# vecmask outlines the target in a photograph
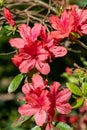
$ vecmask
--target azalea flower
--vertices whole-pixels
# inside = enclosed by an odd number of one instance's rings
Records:
[[[15,21],[13,20],[11,12],[5,7],[4,8],[4,16],[10,25],[13,27],[16,25]]]
[[[43,47],[40,40],[38,40],[38,36],[40,35],[41,28],[41,24],[36,23],[32,29],[28,26],[29,25],[23,24],[19,25],[19,31],[21,38],[13,38],[9,40],[11,41],[9,41],[11,45],[12,46],[18,48],[18,54],[15,54],[13,58],[12,59],[13,63],[19,68],[20,72],[25,73],[27,73],[34,68],[35,68],[40,72],[43,74],[48,74],[50,72],[50,68],[48,63],[46,61],[48,58],[48,53]],[[16,56],[17,58],[17,59],[15,58]]]
[[[85,9],[79,9],[78,6],[71,6],[71,11],[70,9],[71,13],[71,14],[74,18],[74,30],[72,31],[79,33],[80,35],[85,34],[87,34],[87,10]]]
[[[45,83],[40,75],[37,74],[33,76],[32,80],[32,84],[26,84],[24,85],[22,90],[25,95],[25,98],[26,104],[24,104],[18,108],[18,112],[22,115],[29,116],[33,116],[34,114],[34,118],[37,125],[41,126],[46,122],[47,118],[47,112],[50,106],[50,102],[48,96],[47,98],[48,92],[47,90],[43,90],[43,87],[44,88],[46,87],[44,83]],[[38,88],[38,92],[37,94],[37,90]],[[40,91],[41,89],[42,89],[42,91]]]
[[[18,108],[18,112],[22,115],[29,116],[34,116],[35,121],[37,125],[41,126],[45,123],[47,123],[46,129],[48,130],[53,127],[54,128],[51,124],[54,119],[55,114],[55,110],[57,110],[58,113],[63,114],[67,114],[71,112],[71,107],[69,103],[67,103],[67,102],[71,95],[71,93],[68,89],[64,88],[63,90],[58,90],[60,87],[61,86],[59,82],[53,82],[50,86],[49,84],[48,86],[46,81],[43,81],[42,77],[38,74],[34,74],[36,75],[33,75],[32,79],[32,83],[25,83],[22,88],[22,92],[24,93],[25,97],[20,100],[24,100],[27,102]]]
[[[27,25],[25,24],[21,24],[19,27],[19,31],[21,38],[11,38],[9,42],[10,42],[11,46],[14,47],[18,48],[18,54],[15,54],[13,58],[12,59],[13,63],[19,68],[20,72],[24,73],[28,73],[34,68],[41,73],[45,75],[47,75],[50,71],[50,67],[48,63],[47,64],[47,59],[49,59],[50,63],[52,60],[50,59],[64,56],[67,52],[66,48],[58,45],[57,44],[53,38],[51,38],[50,33],[49,35],[46,31],[46,28],[40,24],[36,23],[32,29]]]
[[[64,114],[69,114],[71,111],[71,107],[69,103],[67,103],[71,95],[71,92],[66,88],[61,89],[63,90],[59,90],[60,86],[61,85],[57,82],[53,82],[52,86],[51,84],[50,86],[50,90],[49,97],[51,104],[51,106],[49,110],[49,117],[50,121],[53,119],[55,111],[55,109],[59,112],[57,113]]]
[[[50,34],[46,32],[46,29],[43,25],[42,27],[41,34],[39,35],[41,35],[43,47],[45,48],[46,51],[47,49],[49,56],[49,60],[51,63],[52,59],[53,58],[62,57],[66,55],[67,51],[66,48],[58,45],[60,40],[61,39],[56,40],[52,38]]]
[[[65,10],[64,10],[61,15],[61,17],[59,17],[56,15],[54,15],[50,16],[49,20],[50,20],[51,25],[55,30],[56,31],[52,31],[51,34],[52,37],[58,39],[62,39],[68,37],[69,37],[69,36],[73,29],[74,19],[74,18],[71,14],[71,12],[69,12]]]
[[[45,90],[43,90],[39,96],[33,92],[26,94],[25,98],[26,100],[26,104],[24,104],[20,107],[19,107],[18,111],[21,115],[30,116],[34,115],[34,118],[37,125],[41,126],[46,122],[47,116],[47,112],[49,108],[50,103],[48,98],[47,95],[48,92]]]

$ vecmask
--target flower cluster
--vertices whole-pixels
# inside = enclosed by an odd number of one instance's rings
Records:
[[[86,13],[87,15],[87,10],[83,10],[78,8],[78,6],[70,6],[72,7],[68,10],[64,10],[61,15],[61,17],[59,17],[56,15],[52,15],[50,18],[50,22],[52,26],[55,30],[56,31],[52,31],[51,34],[52,37],[58,39],[60,39],[68,37],[73,33],[78,33],[80,35],[87,34],[87,18]]]
[[[18,54],[14,55],[14,57],[12,59],[13,63],[19,68],[20,72],[24,73],[28,73],[34,68],[40,72],[41,73],[45,75],[47,75],[50,71],[50,67],[48,63],[49,61],[53,61],[51,59],[53,58],[60,57],[64,56],[67,52],[66,48],[63,47],[58,45],[57,44],[54,39],[49,36],[51,35],[47,33],[45,27],[38,23],[35,23],[33,27],[31,29],[28,25],[24,24],[19,25],[19,27],[18,27],[21,38],[11,38],[9,42],[12,47],[16,47],[18,50]]]
[[[32,72],[33,72],[32,76],[30,77],[31,82],[27,81],[22,87],[22,91],[25,95],[23,99],[20,99],[25,101],[25,104],[24,104],[18,108],[18,112],[22,115],[27,116],[34,116],[35,121],[37,125],[42,126],[46,123],[46,130],[56,129],[52,126],[52,121],[58,121],[58,114],[69,114],[71,111],[71,106],[68,102],[69,98],[70,98],[71,94],[70,90],[64,87],[61,88],[61,87],[60,83],[55,81],[51,84],[47,86],[47,79],[44,81],[41,75],[48,75],[50,72],[50,67],[49,62],[50,62],[54,61],[52,59],[65,56],[67,53],[66,47],[60,46],[60,40],[70,36],[76,33],[80,35],[87,34],[87,18],[86,13],[87,15],[87,10],[78,9],[78,7],[77,6],[73,6],[68,10],[64,10],[59,18],[57,15],[51,15],[49,19],[50,23],[54,30],[49,33],[47,32],[46,27],[39,23],[35,23],[33,27],[31,27],[26,24],[22,24],[18,25],[18,31],[20,35],[20,38],[10,38],[9,42],[11,46],[16,48],[17,52],[12,59],[13,63],[17,66],[20,72],[29,75],[31,71]],[[7,8],[4,8],[4,15],[10,25],[13,27],[16,25],[15,21],[14,21],[10,12]],[[72,74],[70,69],[68,68],[67,67],[67,71],[70,75]]]
[[[71,107],[69,103],[68,102],[69,99],[71,95],[71,92],[66,88],[62,89],[64,90],[59,90],[60,86],[61,86],[59,82],[54,82],[50,85],[47,85],[47,82],[43,80],[41,76],[37,74],[33,75],[32,79],[32,83],[25,83],[23,87],[22,86],[22,91],[25,95],[26,96],[22,99],[26,101],[26,104],[24,104],[21,106],[20,106],[18,110],[21,115],[31,116],[34,115],[34,118],[37,125],[41,126],[45,123],[50,123],[53,121],[55,115],[55,111],[57,111],[59,113],[63,114],[67,114],[71,112]],[[47,125],[48,128],[48,124]]]

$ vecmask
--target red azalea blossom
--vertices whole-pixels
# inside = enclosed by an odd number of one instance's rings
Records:
[[[32,116],[33,115],[35,119],[36,124],[40,126],[41,126],[45,123],[49,123],[48,124],[46,127],[46,129],[50,129],[48,128],[53,127],[51,124],[52,121],[55,114],[55,109],[59,112],[57,113],[67,114],[71,112],[71,107],[67,101],[70,97],[71,93],[68,89],[64,88],[63,90],[58,90],[60,86],[61,85],[57,82],[53,82],[53,84],[49,86],[46,85],[45,81],[43,81],[42,77],[40,75],[37,74],[33,75],[32,79],[32,83],[26,83],[22,88],[22,90],[25,95],[25,97],[20,100],[25,100],[26,102],[26,104],[23,104],[23,105],[19,107],[18,112],[22,115],[28,116]],[[49,89],[49,90],[47,89],[48,87]]]
[[[34,115],[35,121],[37,125],[41,126],[46,122],[47,116],[47,112],[49,108],[50,104],[49,100],[47,96],[47,93],[49,93],[45,90],[43,90],[40,94],[39,96],[33,92],[29,93],[27,93],[25,97],[26,103],[27,104],[23,104],[21,107],[20,106],[18,110],[21,115],[30,116]]]
[[[61,85],[57,82],[53,82],[53,83],[50,87],[49,100],[50,98],[51,106],[49,112],[49,118],[51,121],[54,115],[55,109],[59,112],[57,113],[64,114],[69,114],[71,111],[71,107],[69,103],[67,103],[67,102],[71,95],[71,92],[66,88],[65,88],[62,90],[58,90],[60,86]]]
[[[50,107],[50,102],[48,96],[47,98],[48,92],[47,90],[43,90],[43,88],[45,88],[46,87],[42,78],[42,77],[37,74],[33,76],[32,81],[32,85],[30,84],[25,84],[22,89],[23,93],[25,94],[25,98],[26,104],[24,104],[20,107],[19,108],[18,110],[21,115],[31,116],[34,115],[35,121],[37,125],[41,126],[46,122],[47,116],[47,112]],[[41,90],[42,89],[42,92]]]
[[[51,16],[50,18],[50,22],[52,26],[55,30],[56,31],[52,31],[51,34],[52,37],[57,39],[61,38],[62,39],[66,37],[69,37],[70,33],[75,32],[81,34],[79,35],[86,34],[87,34],[87,17],[86,13],[87,15],[87,10],[77,8],[79,7],[77,6],[71,6],[70,10],[67,11],[65,10],[62,12],[61,17],[59,17],[55,15]]]
[[[66,55],[67,51],[66,48],[58,45],[58,41],[60,40],[59,38],[56,42],[55,39],[52,38],[51,35],[46,32],[46,29],[43,25],[42,27],[41,34],[39,35],[41,35],[43,47],[48,51],[50,61],[52,61],[51,58],[61,57]]]
[[[80,35],[85,34],[87,34],[87,10],[85,9],[79,9],[78,6],[71,6],[71,11],[70,9],[71,13],[71,14],[74,18],[74,30],[72,31],[79,33]]]
[[[52,37],[57,39],[61,39],[70,36],[68,35],[72,32],[73,28],[74,19],[72,15],[70,14],[72,13],[65,10],[62,14],[61,17],[61,18],[55,15],[51,16],[50,18],[50,22],[52,26],[55,30],[56,31],[52,31],[51,34]]]
[[[13,38],[9,40],[11,41],[9,41],[11,45],[11,46],[15,47],[19,49],[18,52],[18,54],[14,55],[14,57],[12,59],[13,63],[19,68],[20,72],[24,73],[28,73],[29,71],[35,67],[37,70],[43,74],[48,74],[50,72],[50,68],[48,63],[46,63],[46,61],[48,58],[48,53],[43,47],[41,43],[42,42],[38,40],[38,37],[40,33],[41,29],[41,24],[36,23],[32,29],[28,26],[25,24],[20,25],[19,28],[20,34],[22,38]],[[15,57],[20,57],[18,58],[22,60],[15,59]],[[19,62],[20,60],[20,64]]]
[[[12,46],[18,48],[18,54],[14,55],[14,57],[12,59],[13,63],[19,68],[20,72],[24,73],[28,73],[31,69],[35,68],[41,73],[47,75],[50,71],[50,67],[48,63],[47,64],[47,59],[50,59],[51,62],[51,58],[61,57],[65,55],[67,52],[66,48],[65,48],[61,46],[57,46],[57,44],[54,39],[52,39],[48,33],[46,31],[45,27],[40,24],[36,23],[32,29],[28,26],[25,24],[20,25],[19,28],[19,32],[22,38],[13,38],[9,40],[11,41],[9,41],[11,45]],[[16,58],[17,56],[17,60]],[[42,39],[39,39],[40,38]]]
[[[15,21],[13,20],[11,12],[5,7],[4,8],[4,15],[9,24],[13,27],[16,25]]]

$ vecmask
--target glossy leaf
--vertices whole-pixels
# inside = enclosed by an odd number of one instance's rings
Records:
[[[82,98],[76,100],[75,104],[73,104],[72,108],[75,109],[75,108],[79,108],[83,103],[84,99]]]
[[[15,77],[10,84],[8,88],[8,92],[10,93],[15,91],[19,86],[21,82],[23,79],[23,74],[21,73],[16,76]]]
[[[82,92],[84,96],[87,96],[87,83],[86,82],[82,84]]]
[[[66,83],[67,86],[72,93],[78,96],[82,96],[82,93],[79,87],[72,83]]]
[[[73,128],[72,128],[67,124],[63,122],[59,122],[56,126],[56,128],[58,128],[60,130],[73,130]]]

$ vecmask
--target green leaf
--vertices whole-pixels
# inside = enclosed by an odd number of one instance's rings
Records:
[[[24,77],[22,73],[21,73],[16,76],[15,77],[11,82],[8,88],[8,92],[13,92],[18,88],[20,84],[23,79],[23,77]]]
[[[56,126],[56,128],[58,128],[60,130],[73,130],[73,128],[72,128],[67,124],[63,122],[59,122]]]
[[[75,103],[74,103],[72,107],[73,109],[78,108],[83,104],[84,99],[82,98],[78,99],[77,99]]]
[[[27,116],[22,116],[18,118],[12,125],[12,127],[15,127],[23,125],[21,124],[23,123],[29,119],[31,117]]]
[[[69,79],[68,79],[70,82],[77,83],[77,85],[79,81],[78,78],[74,77],[69,77]]]
[[[35,127],[30,130],[40,130],[42,129],[38,126],[35,126]]]
[[[66,83],[67,86],[72,93],[78,96],[82,96],[82,93],[79,87],[72,83]]]
[[[84,96],[87,96],[87,83],[86,82],[82,84],[82,92]]]
[[[10,30],[11,26],[9,25],[5,25],[4,27],[8,30]]]

